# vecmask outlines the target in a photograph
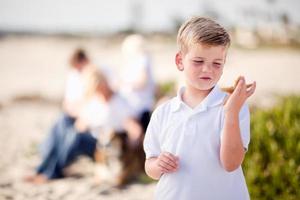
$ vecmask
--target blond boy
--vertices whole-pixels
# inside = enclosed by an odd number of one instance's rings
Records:
[[[249,110],[245,102],[255,91],[255,82],[247,86],[244,77],[240,78],[232,94],[228,94],[220,90],[217,84],[222,74],[230,41],[229,35],[224,28],[211,19],[199,17],[193,17],[184,23],[179,30],[177,40],[179,50],[176,55],[175,60],[178,70],[183,72],[186,82],[185,86],[179,89],[177,96],[160,106],[154,111],[145,136],[144,145],[146,156],[145,169],[147,174],[152,178],[158,180],[155,196],[156,199],[169,200],[203,199],[208,200],[241,200],[250,199],[241,166],[250,140],[250,119]]]

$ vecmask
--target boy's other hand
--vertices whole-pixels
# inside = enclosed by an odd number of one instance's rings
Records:
[[[244,77],[240,77],[232,94],[231,93],[226,101],[225,99],[224,109],[226,112],[238,114],[242,106],[245,102],[247,98],[251,96],[254,92],[256,87],[256,83],[255,80],[252,84],[246,85],[245,79]]]
[[[158,157],[156,161],[157,161],[157,164],[162,174],[163,173],[169,173],[176,172],[178,170],[179,166],[179,158],[176,156],[168,152],[162,152]]]

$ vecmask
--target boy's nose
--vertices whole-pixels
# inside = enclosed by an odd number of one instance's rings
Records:
[[[204,72],[211,72],[211,66],[208,64],[204,64],[202,70]]]

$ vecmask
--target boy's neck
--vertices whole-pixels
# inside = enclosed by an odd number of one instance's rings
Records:
[[[192,87],[186,86],[186,88],[184,92],[183,93],[182,98],[183,102],[185,102],[189,107],[194,108],[201,103],[210,92],[213,88],[212,88],[208,90],[200,90]]]

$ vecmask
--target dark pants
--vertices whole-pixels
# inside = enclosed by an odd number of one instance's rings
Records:
[[[145,110],[140,114],[139,119],[139,121],[142,127],[143,131],[143,133],[146,133],[147,127],[150,121],[151,116],[151,112],[149,110]]]
[[[64,168],[71,164],[73,162],[81,155],[85,155],[93,159],[97,141],[88,131],[83,133],[78,133],[74,127],[75,119],[65,114],[62,115],[52,128],[48,137],[43,144],[42,149],[42,161],[37,169],[37,173],[40,174],[46,175],[49,179],[60,178],[64,176],[63,173]]]

